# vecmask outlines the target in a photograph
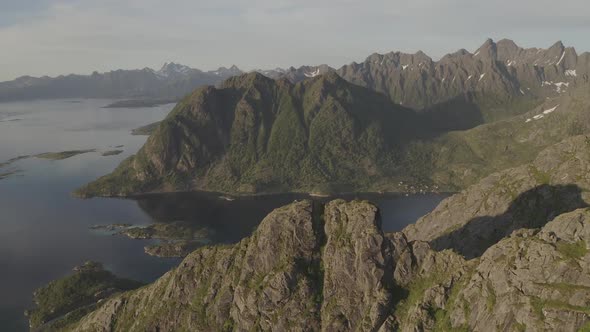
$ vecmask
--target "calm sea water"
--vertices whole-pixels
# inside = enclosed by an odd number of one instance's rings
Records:
[[[146,136],[131,136],[130,129],[160,120],[170,111],[173,105],[150,108],[124,109],[102,109],[112,100],[58,100],[11,103],[0,103],[0,162],[19,156],[79,149],[95,149],[99,151],[57,161],[29,158],[20,160],[0,170],[0,174],[9,171],[19,171],[0,181],[0,331],[26,331],[28,326],[22,311],[31,306],[32,292],[49,281],[68,274],[73,267],[87,260],[98,260],[118,275],[145,281],[153,280],[177,264],[180,260],[151,257],[145,254],[143,247],[151,242],[147,240],[131,240],[123,237],[102,235],[88,228],[93,225],[118,223],[148,224],[154,221],[188,221],[212,230],[210,240],[214,243],[228,243],[235,242],[250,234],[263,217],[273,209],[305,196],[292,194],[240,198],[233,201],[225,201],[214,194],[202,193],[184,193],[149,195],[133,200],[103,198],[82,200],[71,197],[70,193],[78,187],[113,170],[123,159],[136,152],[145,141]],[[383,228],[387,231],[396,231],[433,209],[446,195],[434,194],[408,196],[398,195],[344,195],[346,199],[358,198],[369,199],[380,207],[383,219]],[[114,156],[101,156],[99,152],[112,150],[121,145],[124,153]]]

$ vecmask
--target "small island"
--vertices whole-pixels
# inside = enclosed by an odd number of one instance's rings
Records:
[[[77,155],[93,152],[96,152],[96,149],[89,149],[85,150],[71,150],[59,152],[53,152],[43,153],[35,155],[36,158],[39,158],[53,160],[60,160],[67,159],[73,157]]]
[[[2,168],[11,165],[11,164],[20,160],[30,158],[30,156],[28,155],[22,155],[14,158],[12,158],[4,162],[1,162],[0,164],[0,168]]]
[[[212,230],[204,227],[197,226],[187,222],[178,221],[169,223],[156,223],[145,226],[135,226],[128,224],[122,223],[106,225],[96,225],[89,227],[93,230],[106,232],[115,235],[122,235],[131,239],[144,240],[160,240],[155,244],[149,245],[144,248],[145,252],[150,255],[160,257],[185,257],[197,248],[210,243],[210,237],[214,234]]]
[[[131,100],[125,100],[117,101],[103,107],[104,108],[144,108],[155,107],[166,104],[175,103],[179,100],[175,99],[133,99]]]
[[[0,172],[0,180],[2,180],[16,174],[22,172],[19,170],[10,170],[12,171]]]
[[[27,155],[23,155],[8,160],[0,163],[0,176],[0,180],[2,180],[18,173],[22,172],[22,170],[13,167],[9,169],[1,170],[3,168],[5,168],[16,162],[20,160],[29,158],[31,156]]]
[[[112,150],[106,151],[101,153],[101,156],[111,156],[118,155],[124,152],[123,150],[117,149],[116,150]]]
[[[21,121],[24,119],[20,118],[15,118],[11,119],[8,119],[0,120],[0,122],[14,122]]]
[[[101,225],[94,225],[89,228],[92,230],[100,230],[109,232],[113,232],[117,231],[117,232],[123,229],[128,228],[133,226],[132,224],[120,223],[115,223],[117,224]]]

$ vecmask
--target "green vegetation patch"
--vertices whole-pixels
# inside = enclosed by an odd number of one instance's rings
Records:
[[[569,259],[575,260],[579,259],[583,257],[588,253],[588,249],[586,245],[585,241],[581,240],[574,243],[563,241],[559,241],[556,245],[557,250],[564,258]]]
[[[74,273],[65,277],[52,281],[47,285],[38,289],[34,293],[35,308],[27,312],[32,330],[57,319],[63,316],[63,318],[81,317],[79,310],[95,305],[98,301],[118,292],[138,288],[144,284],[132,280],[119,278],[103,268],[102,264],[94,262],[87,262],[80,266],[75,268]],[[64,315],[71,313],[68,317]]]
[[[123,150],[115,149],[117,150],[112,150],[106,151],[101,153],[101,156],[111,156],[118,155],[124,152]]]
[[[586,323],[579,328],[577,332],[590,332],[590,322],[588,322]]]
[[[544,299],[537,297],[531,297],[531,305],[535,314],[542,319],[545,317],[543,311],[546,309],[561,310],[578,312],[588,314],[590,314],[590,307],[575,306],[563,301],[548,299]]]
[[[157,128],[160,124],[160,121],[133,129],[131,132],[132,135],[143,135],[148,136],[152,134]]]
[[[441,271],[436,272],[432,273],[425,277],[418,278],[411,283],[409,285],[407,288],[408,294],[406,298],[399,302],[395,310],[395,315],[401,319],[407,316],[407,314],[411,308],[415,306],[423,297],[425,292],[430,288],[437,284],[442,282],[450,276],[449,272]]]

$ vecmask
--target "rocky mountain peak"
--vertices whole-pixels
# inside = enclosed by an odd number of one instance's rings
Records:
[[[157,75],[167,78],[176,76],[185,75],[191,72],[193,70],[190,67],[172,62],[168,63],[169,62],[166,62],[159,71],[156,72]]]
[[[239,75],[243,73],[243,71],[239,69],[236,65],[232,65],[230,68],[224,67],[220,67],[215,71],[211,72],[216,75],[227,77]]]
[[[565,51],[565,47],[561,41],[558,41],[555,43],[550,47],[546,50],[546,56],[552,58],[556,58],[558,63],[561,59],[561,58]]]
[[[453,53],[452,54],[452,55],[457,56],[462,56],[470,53],[465,49],[459,49],[459,50]]]
[[[497,45],[497,49],[498,59],[502,61],[504,60],[502,59],[509,59],[514,58],[520,53],[522,49],[513,41],[509,39],[503,39],[499,41],[498,41],[496,45]]]
[[[238,89],[249,88],[261,84],[269,84],[274,81],[261,73],[254,71],[250,72],[231,77],[222,83],[223,88],[234,88]]]
[[[550,51],[550,52],[553,51],[563,52],[565,48],[565,47],[561,40],[560,40],[556,42],[547,50]]]
[[[495,61],[497,58],[497,44],[490,38],[489,37],[479,49],[474,53],[474,57],[477,57],[483,60]]]

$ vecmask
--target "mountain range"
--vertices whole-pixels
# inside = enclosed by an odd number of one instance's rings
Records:
[[[90,75],[71,75],[55,77],[37,77],[24,76],[11,81],[0,83],[0,101],[26,100],[33,99],[78,98],[117,98],[136,99],[140,98],[149,99],[179,99],[199,86],[216,84],[227,78],[242,73],[235,65],[229,68],[221,67],[214,71],[203,71],[171,62],[164,64],[160,71],[149,68],[134,70],[118,70],[105,73],[94,72]]]
[[[152,283],[141,288],[98,268],[80,271],[52,283],[36,293],[37,307],[28,312],[32,328],[84,331],[498,331],[588,331],[590,327],[590,85],[588,81],[588,57],[558,43],[548,49],[522,49],[506,39],[497,43],[489,40],[473,54],[461,50],[434,62],[421,53],[372,55],[365,62],[336,69],[309,67],[260,73],[254,72],[231,77],[216,86],[200,87],[182,99],[162,122],[154,126],[144,146],[114,171],[76,191],[79,196],[124,196],[157,191],[201,190],[240,194],[295,191],[321,194],[348,191],[395,191],[399,192],[456,191],[431,212],[397,233],[383,233],[379,209],[369,202],[334,200],[325,204],[308,200],[296,201],[271,212],[251,235],[234,244],[201,247],[190,254],[175,268]]]
[[[425,191],[434,189],[452,191],[467,187],[490,173],[531,161],[539,151],[568,137],[588,132],[588,53],[577,56],[574,50],[557,43],[549,49],[522,49],[506,39],[496,43],[488,40],[473,54],[461,51],[434,62],[420,52],[414,55],[392,53],[382,56],[372,55],[363,63],[332,70],[328,67],[304,67],[281,72],[275,81],[256,72],[230,78],[218,87],[201,87],[184,99],[154,131],[142,149],[112,173],[76,191],[79,196],[122,196],[155,191],[202,190],[241,194],[293,191],[319,193],[350,191]],[[412,98],[423,101],[424,107],[407,105]],[[403,106],[394,102],[400,96],[404,98]]]
[[[486,96],[479,103],[484,109],[501,107],[508,100],[521,97],[536,98],[560,94],[580,84],[588,83],[590,74],[590,53],[586,52],[578,55],[575,49],[558,42],[546,49],[520,47],[510,40],[504,39],[496,43],[490,39],[473,53],[462,49],[454,53],[446,55],[437,61],[420,51],[414,54],[395,52],[384,54],[374,53],[361,63],[352,63],[335,70],[328,65],[293,67],[286,69],[256,70],[264,75],[273,78],[286,78],[294,83],[334,70],[347,81],[386,94],[393,102],[417,109],[422,109],[456,98],[462,98],[468,92]],[[245,73],[235,66],[228,68],[222,67],[213,71],[203,71],[174,63],[166,63],[159,71],[148,68],[137,70],[119,70],[101,74],[96,72],[91,75],[74,75],[36,78],[25,75],[13,81],[0,83],[0,101],[49,98],[168,98],[180,98],[201,85],[215,85],[232,76]]]
[[[590,327],[590,250],[589,170],[590,164],[589,137],[582,135],[572,137],[545,149],[530,163],[491,174],[469,188],[442,201],[434,211],[399,232],[383,233],[378,208],[367,201],[335,200],[325,204],[308,200],[297,201],[275,210],[264,219],[251,236],[231,245],[208,246],[195,250],[175,268],[147,286],[130,291],[110,286],[117,280],[111,275],[107,286],[91,275],[77,272],[38,291],[38,306],[30,312],[35,328],[70,331],[149,331],[166,330],[218,331],[584,331]],[[45,294],[68,300],[57,306],[47,304]],[[75,299],[67,290],[70,285],[84,285],[75,289],[84,297]],[[109,286],[109,292],[86,293]]]

